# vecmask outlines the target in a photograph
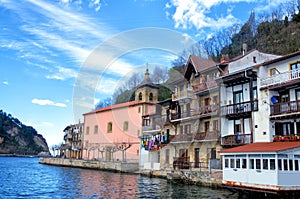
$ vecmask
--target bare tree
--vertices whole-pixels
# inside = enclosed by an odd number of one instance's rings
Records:
[[[152,81],[157,84],[162,83],[167,81],[168,77],[168,70],[170,70],[166,67],[162,67],[156,66],[155,67],[151,76]]]

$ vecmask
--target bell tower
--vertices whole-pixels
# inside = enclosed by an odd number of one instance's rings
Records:
[[[158,101],[158,86],[155,85],[150,78],[150,76],[148,68],[147,67],[143,81],[140,83],[135,93],[135,102],[142,102],[157,103]]]

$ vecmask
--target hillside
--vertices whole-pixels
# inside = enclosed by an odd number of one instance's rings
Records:
[[[0,109],[0,154],[4,154],[27,155],[37,155],[42,152],[50,152],[46,141],[42,135],[38,134],[36,130],[33,127],[22,124],[17,118],[13,118],[10,114],[7,114]]]

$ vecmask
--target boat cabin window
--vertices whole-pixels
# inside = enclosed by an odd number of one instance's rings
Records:
[[[254,169],[254,159],[250,159],[249,166],[250,169]]]
[[[270,159],[270,170],[275,170],[276,168],[275,163],[275,159]]]

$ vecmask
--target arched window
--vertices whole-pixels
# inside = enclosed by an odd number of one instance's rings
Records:
[[[112,131],[112,122],[109,122],[107,125],[107,133],[111,133]]]
[[[125,121],[123,124],[123,131],[128,131],[128,121]]]
[[[153,101],[153,93],[150,93],[149,97],[149,101]]]
[[[142,93],[140,91],[139,96],[139,100],[142,100]]]

